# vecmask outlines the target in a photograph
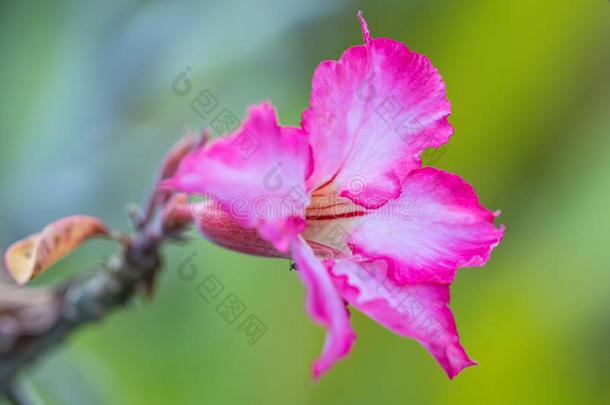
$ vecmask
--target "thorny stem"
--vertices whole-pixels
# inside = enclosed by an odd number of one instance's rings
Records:
[[[162,217],[162,208],[153,203],[147,214],[138,225],[134,235],[111,238],[122,243],[122,250],[109,258],[101,270],[86,278],[74,278],[56,287],[48,289],[21,289],[0,285],[4,290],[0,295],[0,305],[2,300],[12,296],[18,297],[13,306],[9,300],[9,310],[3,311],[0,306],[0,398],[4,395],[13,403],[26,403],[17,397],[17,381],[21,370],[66,339],[69,335],[85,325],[99,321],[116,309],[124,307],[140,292],[150,294],[161,265],[159,250],[164,241],[182,236],[189,224],[185,222],[179,223],[165,224]],[[154,192],[151,198],[158,201]]]
[[[15,337],[12,347],[6,352],[0,351],[0,393],[10,397],[14,380],[21,369],[61,342],[73,332],[86,324],[99,321],[115,309],[125,306],[136,294],[140,288],[153,281],[160,267],[159,247],[166,238],[160,230],[159,220],[155,218],[129,239],[123,250],[109,259],[103,269],[87,279],[73,279],[62,285],[53,289],[51,293],[58,304],[57,307],[47,305],[48,311],[57,311],[54,321],[41,333],[31,335],[25,334]],[[3,332],[0,318],[0,339]]]

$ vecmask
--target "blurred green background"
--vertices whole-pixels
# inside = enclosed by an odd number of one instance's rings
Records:
[[[604,0],[422,1],[214,1],[180,2],[142,1],[74,2],[1,2],[0,11],[0,247],[5,247],[57,218],[76,213],[96,215],[118,228],[128,230],[124,212],[125,203],[142,201],[152,181],[152,175],[166,149],[187,129],[208,126],[188,105],[194,94],[206,88],[241,119],[248,105],[269,98],[277,106],[283,124],[296,124],[308,101],[311,74],[321,59],[336,59],[347,47],[361,42],[356,10],[363,9],[373,35],[394,38],[429,56],[446,80],[456,133],[435,165],[459,174],[475,186],[486,206],[503,210],[499,222],[507,225],[506,237],[484,269],[461,270],[453,289],[452,305],[465,347],[480,364],[450,381],[420,345],[392,334],[359,313],[352,316],[358,339],[351,355],[317,383],[310,381],[310,363],[321,351],[324,332],[310,321],[304,311],[304,288],[285,260],[262,259],[225,251],[197,238],[187,245],[166,248],[166,266],[153,302],[140,301],[96,326],[88,327],[27,372],[26,381],[38,404],[240,404],[331,404],[610,403],[610,4]],[[212,273],[266,325],[269,331],[253,346],[197,294],[198,283]],[[36,283],[42,285],[91,268],[114,250],[109,242],[90,243]],[[172,93],[172,80],[189,66],[192,95],[184,98]],[[178,276],[177,267],[196,251],[197,280],[187,282]]]

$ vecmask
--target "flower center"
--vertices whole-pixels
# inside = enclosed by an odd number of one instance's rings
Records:
[[[311,203],[306,209],[305,214],[307,225],[303,235],[314,248],[318,256],[334,258],[352,254],[347,244],[350,230],[357,224],[358,218],[366,214],[368,210],[355,204],[351,200],[339,196],[331,187],[327,186],[322,189],[315,190],[311,198]]]

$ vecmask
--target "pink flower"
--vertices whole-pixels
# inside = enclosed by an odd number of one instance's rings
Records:
[[[323,61],[313,75],[310,107],[303,113],[301,128],[279,126],[274,108],[267,102],[251,107],[241,127],[231,135],[195,150],[184,159],[176,175],[166,185],[177,190],[210,197],[198,209],[199,229],[208,239],[226,248],[254,255],[293,258],[308,290],[307,309],[313,319],[328,329],[323,352],[312,368],[316,378],[349,352],[356,336],[350,325],[346,302],[399,335],[417,339],[436,359],[451,378],[473,363],[461,346],[449,304],[449,288],[459,267],[483,266],[502,238],[504,229],[493,226],[494,214],[480,205],[474,189],[459,177],[431,167],[422,168],[420,156],[424,148],[443,146],[454,132],[448,121],[450,107],[441,77],[427,58],[411,51],[403,44],[390,39],[371,37],[363,17],[359,14],[365,44],[349,48],[338,60]]]

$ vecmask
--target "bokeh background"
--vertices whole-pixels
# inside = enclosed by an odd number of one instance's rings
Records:
[[[288,404],[331,404],[610,403],[610,4],[604,0],[420,1],[286,1],[282,0],[169,2],[127,1],[1,2],[0,14],[0,247],[4,248],[55,219],[77,213],[97,215],[113,226],[127,231],[125,203],[143,201],[164,151],[187,129],[198,129],[210,124],[191,109],[189,102],[198,92],[208,88],[224,106],[241,118],[249,104],[271,98],[284,124],[296,124],[308,101],[311,74],[320,60],[336,58],[348,47],[361,42],[356,10],[363,9],[373,35],[392,37],[429,56],[446,80],[456,134],[434,165],[460,174],[475,186],[486,206],[503,210],[499,221],[507,226],[506,238],[485,268],[461,270],[454,285],[452,303],[465,348],[480,364],[450,381],[425,350],[413,341],[400,338],[356,312],[352,319],[359,338],[351,355],[317,383],[310,381],[310,362],[320,353],[324,333],[304,313],[304,289],[287,261],[250,257],[222,250],[196,237],[186,245],[166,248],[166,266],[153,302],[138,301],[128,310],[114,315],[101,324],[86,328],[27,372],[24,380],[38,404]],[[197,294],[198,283],[208,274],[215,274],[269,329],[254,346]],[[114,249],[110,242],[93,242],[53,269],[36,284],[54,283],[70,274],[89,272]],[[193,88],[190,97],[173,93],[172,82],[187,67]],[[196,252],[197,280],[185,281],[177,275],[178,266]]]

